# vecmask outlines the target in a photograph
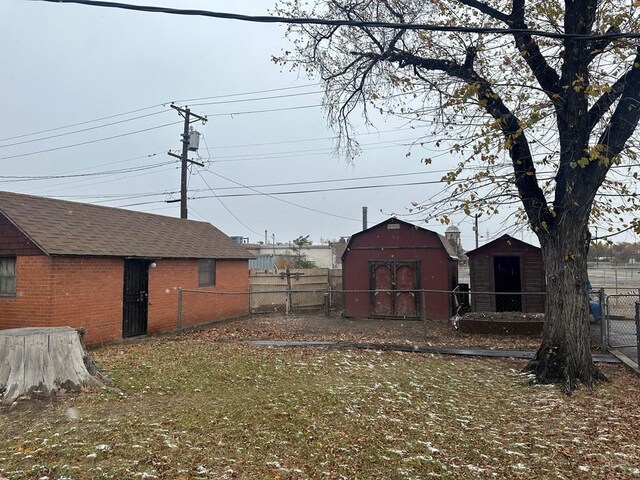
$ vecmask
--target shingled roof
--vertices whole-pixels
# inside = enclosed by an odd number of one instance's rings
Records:
[[[54,255],[136,257],[151,258],[193,258],[246,259],[253,258],[252,254],[209,223],[145,213],[115,208],[0,191],[0,212],[46,254]]]

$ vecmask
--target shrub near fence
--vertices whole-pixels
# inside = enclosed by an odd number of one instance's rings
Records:
[[[323,308],[325,304],[325,296],[329,295],[329,300],[335,308],[339,300],[340,295],[332,295],[333,291],[341,289],[342,281],[342,271],[338,269],[327,269],[316,268],[312,269],[287,269],[275,272],[269,271],[252,270],[250,274],[250,312],[255,313],[268,313]]]

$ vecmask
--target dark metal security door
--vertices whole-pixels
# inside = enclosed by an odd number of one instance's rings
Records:
[[[123,307],[123,337],[129,337],[147,334],[148,294],[148,262],[144,260],[125,260],[124,267],[124,284]]]
[[[409,318],[417,318],[419,310],[419,296],[417,291],[419,287],[419,262],[404,262],[387,261],[383,262],[371,262],[370,267],[372,296],[371,303],[372,314],[376,316],[385,316]]]

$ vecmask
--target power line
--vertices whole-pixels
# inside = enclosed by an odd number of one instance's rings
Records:
[[[3,148],[37,142],[74,134],[89,131],[133,121],[139,119],[157,115],[168,112],[168,110],[137,116],[132,118],[109,123],[95,126],[58,134],[48,136],[30,140],[26,140],[12,143],[8,144],[0,145],[0,148]]]
[[[245,154],[222,156],[215,157],[215,160],[212,160],[213,163],[218,163],[227,161],[235,161],[232,159],[237,159],[241,160],[246,159],[254,159],[258,160],[264,157],[273,158],[274,153],[267,153],[251,154]],[[365,148],[365,147],[382,145],[397,146],[401,147],[413,145],[415,143],[399,143],[404,142],[414,141],[414,138],[404,138],[402,139],[398,139],[376,142],[367,143],[362,145],[362,150],[370,150],[370,148]],[[308,149],[279,152],[275,152],[279,157],[289,155],[305,153],[324,153],[331,152],[332,148],[317,148],[313,149]]]
[[[0,178],[14,179],[18,181],[26,181],[43,179],[64,178],[71,178],[75,175],[67,175],[76,172],[83,172],[83,168],[64,171],[58,174],[54,174],[37,176],[0,176]],[[333,139],[336,137],[321,137],[314,139],[306,139],[295,141],[285,141],[235,145],[217,146],[216,149],[223,149],[249,147],[295,143],[309,142],[319,140]],[[149,154],[128,158],[128,159],[104,163],[97,165],[91,168],[111,165],[133,161],[140,159],[153,157],[165,152],[155,152]],[[412,128],[406,128],[402,129],[396,129],[384,130],[359,134],[356,136],[363,136],[378,135],[382,133],[388,133],[407,130],[416,130]],[[286,155],[282,157],[272,156],[268,158],[289,158]],[[322,153],[330,152],[330,149],[323,149]],[[244,157],[241,155],[231,156],[233,158]],[[255,158],[255,160],[264,160],[264,157],[260,158]],[[91,175],[95,175],[95,172],[86,172]],[[254,160],[254,158],[247,158],[244,160]],[[235,160],[218,160],[222,162]],[[305,152],[311,153],[312,149]],[[291,184],[297,184],[300,182],[295,182]],[[270,154],[260,154],[264,156]],[[76,175],[80,177],[85,175]],[[385,143],[383,142],[374,142],[377,143]],[[211,149],[207,146],[208,151]],[[393,144],[393,141],[388,142]],[[96,196],[91,197],[96,198]]]
[[[440,180],[431,180],[433,181],[412,182],[396,184],[384,184],[341,187],[317,189],[271,192],[267,193],[265,192],[247,193],[227,194],[218,195],[222,198],[243,197],[247,197],[263,195],[271,196],[272,195],[292,195],[333,192],[340,191],[347,191],[371,189],[395,187],[400,187],[446,183],[446,181]],[[212,198],[210,197],[200,196],[202,197],[191,197],[191,199]]]
[[[224,194],[211,196],[195,196],[189,197],[189,200],[194,200],[212,198],[235,198],[261,196],[266,196],[285,203],[319,213],[349,220],[360,221],[359,219],[341,216],[320,211],[278,198],[279,195],[292,195],[322,193],[341,191],[347,191],[412,186],[447,183],[442,180],[437,180],[396,184],[385,184],[330,188],[288,191],[270,192],[262,192],[253,187],[242,184],[217,173],[207,170],[210,173],[252,191],[253,193]],[[122,205],[124,207],[144,205],[159,203],[161,201],[148,201]]]
[[[287,186],[307,185],[357,181],[387,178],[392,178],[439,173],[447,173],[450,169],[444,169],[440,170],[431,170],[427,171],[380,175],[349,178],[329,179],[308,181],[276,183],[268,184],[249,185],[245,188],[269,188]],[[122,200],[133,199],[165,195],[171,195],[179,193],[178,191],[164,191],[160,192],[131,193],[127,194],[71,195],[58,196],[58,198],[75,199],[104,199],[101,201],[96,201],[92,203],[99,203]],[[216,188],[217,191],[228,190],[235,190],[246,187],[234,186]],[[191,189],[191,193],[199,193],[207,190],[205,189]]]
[[[11,182],[35,181],[68,178],[78,178],[98,176],[115,175],[125,173],[129,173],[147,170],[164,166],[176,163],[173,161],[164,162],[113,170],[78,174],[56,175],[17,176],[7,175],[0,175],[0,179],[5,179],[0,181],[2,183],[10,181]]]
[[[254,188],[249,187],[241,183],[236,181],[217,173],[207,170],[208,172],[225,180],[235,184],[253,191],[260,195],[266,196],[286,204],[324,215],[358,222],[361,220],[352,218],[339,215],[333,214],[308,207],[291,202],[277,197],[272,194],[268,193],[264,193]]]
[[[212,96],[178,100],[174,100],[173,103],[188,103],[196,101],[217,99],[222,98],[227,98],[237,96],[242,96],[258,94],[275,92],[282,91],[299,89],[312,87],[316,87],[322,85],[319,83],[315,83],[313,84],[299,85],[287,87],[282,87],[270,89],[247,92],[233,94],[229,94]]]
[[[75,180],[70,181],[61,184],[53,185],[49,185],[48,188],[60,186],[74,185],[63,188],[46,192],[39,192],[42,194],[47,195],[58,191],[62,191],[72,189],[78,189],[77,185],[81,180]],[[163,172],[176,169],[176,167],[171,167],[169,168],[165,168],[150,172],[140,173],[136,175],[132,175],[123,178],[129,179],[143,176],[156,175]],[[108,183],[118,180],[115,177],[110,179],[97,181],[95,182],[85,183],[81,186],[84,187]]]
[[[26,153],[0,157],[0,160],[18,158],[49,152],[56,151],[69,148],[86,145],[132,135],[170,126],[180,124],[183,122],[173,122],[165,124],[134,131],[112,136],[100,138],[83,142],[73,144],[36,151]]]
[[[137,160],[145,158],[150,158],[165,152],[159,152],[155,153],[139,156],[117,161],[98,164],[91,168],[103,167]],[[81,183],[76,180],[75,181],[59,183],[51,185],[47,185],[48,188],[56,187],[71,184],[76,184]],[[81,172],[85,169],[78,169],[66,170],[60,173],[60,175],[72,173],[77,172]]]
[[[174,101],[157,104],[107,116],[46,129],[4,138],[0,138],[1,142],[57,131],[106,120],[141,112],[155,108],[164,107],[171,103],[184,103],[196,101],[226,98],[276,92],[281,91],[293,90],[305,88],[316,87],[321,84],[317,84],[295,85],[297,86],[284,87],[231,94],[201,97]],[[272,97],[262,97],[254,99],[238,100],[237,102],[275,98],[282,98],[278,96]],[[146,116],[156,115],[162,113],[170,111],[168,110],[162,110],[164,111],[121,121],[125,122]],[[299,96],[311,94],[309,93],[304,93]],[[79,130],[76,132],[81,132],[86,130]],[[231,101],[227,103],[232,103],[235,101]],[[112,125],[111,123],[104,126]]]
[[[54,131],[61,130],[87,124],[110,119],[135,113],[163,106],[163,103],[158,105],[150,106],[137,109],[96,119],[79,122],[58,127],[51,128],[30,133],[9,137],[1,138],[0,141],[6,141],[29,136],[37,135]]]
[[[174,125],[180,124],[183,122],[173,122],[165,124],[134,131],[112,136],[95,139],[83,142],[30,152],[26,153],[0,157],[0,160],[19,158],[54,151],[81,146],[128,136]],[[204,115],[210,117],[233,116],[237,116],[247,114],[265,113],[296,110],[318,107],[322,105],[318,104],[316,105],[311,105],[260,110],[235,112],[215,114],[206,114]]]
[[[445,173],[451,171],[448,169],[443,169],[445,170],[428,171],[393,174],[358,177],[351,178],[331,179],[309,181],[268,184],[257,185],[251,186],[255,188],[263,188],[285,186],[303,185],[332,183],[352,181],[369,180],[373,179],[392,178],[437,173]],[[240,187],[221,187],[216,190],[221,190],[236,189]]]
[[[613,32],[601,34],[570,34],[522,28],[494,28],[412,23],[400,23],[376,21],[367,21],[336,19],[270,16],[256,16],[204,10],[188,9],[176,9],[172,8],[130,4],[96,0],[34,0],[51,3],[67,3],[154,13],[189,16],[198,16],[255,23],[276,23],[300,25],[316,25],[379,28],[402,30],[419,30],[458,33],[492,34],[501,35],[527,35],[558,39],[574,39],[587,41],[602,40],[610,40],[626,38],[640,38],[640,32]]]
[[[250,231],[256,235],[260,235],[260,234],[247,225],[235,215],[215,192],[204,178],[202,174],[198,171],[199,176],[208,188],[209,190],[233,218]]]
[[[297,97],[311,95],[315,95],[323,93],[323,91],[313,91],[309,92],[290,94],[262,97],[252,98],[221,101],[211,102],[207,102],[191,104],[190,107],[202,106],[217,105],[229,104],[234,103],[241,103],[266,100],[288,98]]]
[[[262,154],[249,155],[251,154],[236,156],[240,158],[235,158],[219,160],[214,160],[211,162],[215,164],[226,163],[271,160],[278,159],[288,159],[292,158],[296,159],[301,157],[299,153],[278,154],[272,154],[274,155],[266,153]],[[304,153],[304,157],[322,155],[324,156],[332,153],[334,151],[330,148],[326,148],[324,149],[311,149]],[[386,145],[380,145],[362,149],[363,152],[393,148],[406,146],[410,146],[412,144],[390,144]]]
[[[270,109],[236,112],[220,113],[208,114],[204,114],[205,116],[210,117],[214,117],[237,116],[249,114],[267,113],[276,112],[305,109],[321,107],[323,104],[313,104],[311,105],[307,105],[291,107],[286,107]]]
[[[269,146],[286,144],[303,143],[312,142],[322,140],[335,140],[339,137],[333,136],[329,137],[320,137],[296,140],[291,140],[257,143],[250,144],[224,145],[214,146],[213,149],[218,150],[223,149],[240,148],[262,146]],[[391,133],[407,131],[411,130],[416,132],[416,128],[410,127],[404,128],[381,130],[373,132],[362,133],[352,135],[355,137],[378,135],[384,133]]]

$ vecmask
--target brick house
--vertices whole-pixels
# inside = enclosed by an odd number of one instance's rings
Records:
[[[100,206],[0,191],[0,329],[34,326],[68,326],[85,328],[87,343],[94,344],[137,335],[172,330],[177,327],[179,288],[220,293],[200,295],[197,307],[190,314],[188,326],[209,321],[246,315],[249,310],[249,278],[248,261],[253,255],[208,223]]]

